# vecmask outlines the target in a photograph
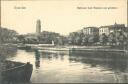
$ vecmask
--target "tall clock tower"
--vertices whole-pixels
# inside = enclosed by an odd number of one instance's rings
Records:
[[[39,20],[37,20],[36,27],[36,32],[37,34],[41,33],[41,21]]]

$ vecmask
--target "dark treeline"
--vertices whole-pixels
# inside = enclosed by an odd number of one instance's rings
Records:
[[[74,32],[70,33],[69,38],[68,36],[69,42],[69,44],[74,45],[126,45],[128,40],[128,37],[123,33],[125,32],[120,32],[122,31],[118,32],[118,34],[116,33],[117,34],[113,33],[113,32],[108,35],[107,36],[104,32],[102,35],[85,35],[84,33],[80,32]]]
[[[55,44],[59,45],[63,45],[67,43],[67,38],[65,36],[61,35],[58,33],[52,32],[44,31],[38,34],[34,33],[33,34],[31,33],[32,34],[18,35],[17,38],[18,40],[17,41],[18,43],[31,44],[52,44],[53,40]]]
[[[16,37],[18,34],[16,31],[5,28],[2,28],[1,26],[0,31],[0,43],[11,43],[15,41],[16,41]]]

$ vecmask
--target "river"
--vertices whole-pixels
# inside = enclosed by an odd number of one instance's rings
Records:
[[[9,57],[6,59],[21,62],[25,62],[23,63],[29,62],[33,64],[33,71],[31,79],[32,84],[33,83],[128,83],[128,59],[127,54],[123,53],[119,53],[101,52],[94,52],[76,51],[72,52],[64,51],[31,51],[21,50],[17,50],[16,54],[14,54],[14,56]]]

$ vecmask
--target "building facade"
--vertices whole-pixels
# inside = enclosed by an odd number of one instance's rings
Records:
[[[99,27],[99,35],[102,35],[103,33],[107,35],[108,35],[113,32],[114,33],[120,32],[121,30],[121,32],[125,31],[125,25],[123,24],[116,24],[116,23],[113,25],[103,26]]]
[[[99,29],[96,27],[84,27],[82,30],[82,31],[84,34],[85,35],[98,35],[99,33]]]

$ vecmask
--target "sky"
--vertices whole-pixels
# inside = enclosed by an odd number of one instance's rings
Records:
[[[59,33],[63,35],[67,35],[71,32],[73,32],[81,29],[84,27],[95,26],[97,27],[107,25],[111,25],[115,23],[115,22],[119,24],[127,24],[127,0],[51,0],[39,0],[35,1],[30,0],[26,1],[1,1],[1,26],[7,28],[15,30],[20,34],[33,33],[36,31],[36,22],[39,18],[41,21],[41,27],[42,31],[48,31],[55,32]],[[95,8],[98,7],[100,8]]]

